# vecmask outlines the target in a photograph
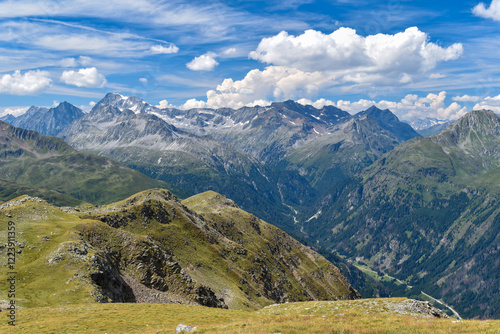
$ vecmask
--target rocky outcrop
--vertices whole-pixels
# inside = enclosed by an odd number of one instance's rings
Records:
[[[195,282],[181,266],[172,252],[149,237],[143,240],[133,234],[117,229],[126,226],[130,223],[143,225],[144,221],[148,221],[153,217],[160,224],[163,216],[151,208],[149,200],[132,211],[128,211],[119,218],[117,213],[100,217],[113,217],[113,219],[104,219],[109,226],[83,226],[79,228],[82,236],[99,254],[91,259],[96,270],[90,275],[97,288],[96,300],[103,302],[136,302],[134,291],[142,291],[143,295],[137,297],[141,300],[146,299],[150,302],[161,302],[175,300],[185,303],[190,302],[204,306],[220,308],[227,308],[223,298],[218,298],[211,288]],[[126,275],[136,280],[130,283],[142,285],[149,289],[144,289],[128,285]],[[166,213],[165,207],[160,205],[160,211]],[[176,298],[175,295],[181,295],[185,298]],[[139,214],[134,214],[138,209]]]

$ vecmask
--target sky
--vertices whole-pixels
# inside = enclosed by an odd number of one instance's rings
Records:
[[[0,0],[0,114],[21,114],[31,105],[48,106],[67,101],[87,111],[108,92],[139,97],[154,105],[187,109],[197,107],[219,108],[263,105],[290,99],[317,107],[334,105],[353,114],[373,105],[389,109],[402,119],[424,118],[455,119],[472,109],[491,109],[500,114],[500,0],[481,1],[339,0],[324,1],[304,0],[274,1],[169,0],[72,0]]]

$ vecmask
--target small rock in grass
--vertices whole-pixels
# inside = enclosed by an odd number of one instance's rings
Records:
[[[187,325],[179,324],[176,329],[176,333],[187,332],[193,332],[197,330],[197,327],[192,327]]]

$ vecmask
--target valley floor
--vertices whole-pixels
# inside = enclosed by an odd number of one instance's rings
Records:
[[[368,299],[352,301],[336,301],[292,303],[269,306],[259,311],[224,310],[190,305],[150,304],[90,304],[70,305],[57,307],[29,308],[18,310],[16,327],[8,326],[5,315],[0,325],[0,332],[7,333],[174,333],[178,323],[198,327],[197,333],[500,333],[500,321],[496,320],[481,321],[469,320],[458,322],[454,319],[440,319],[412,312],[407,306],[412,301],[402,298]]]

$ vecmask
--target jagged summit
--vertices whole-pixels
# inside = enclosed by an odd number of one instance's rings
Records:
[[[65,101],[52,108],[39,107],[33,106],[28,109],[26,113],[15,118],[6,118],[5,120],[10,122],[14,126],[36,131],[42,134],[54,136],[66,128],[69,124],[85,115],[82,110],[71,104]]]
[[[372,106],[366,110],[356,114],[355,117],[359,117],[367,115],[373,118],[384,129],[393,133],[401,140],[406,141],[415,137],[417,137],[420,135],[408,124],[400,121],[398,117],[391,112],[391,111],[387,109],[383,110],[376,107],[377,106]]]
[[[93,107],[92,111],[100,109],[107,106],[111,106],[115,107],[121,111],[130,110],[136,114],[141,113],[145,113],[160,112],[159,109],[151,105],[142,99],[138,97],[132,96],[124,96],[120,94],[116,93],[109,93],[102,99]]]
[[[467,113],[458,120],[459,121],[454,122],[446,132],[453,131],[460,132],[462,136],[472,131],[481,133],[483,135],[496,135],[500,134],[500,117],[491,110],[474,110]]]

